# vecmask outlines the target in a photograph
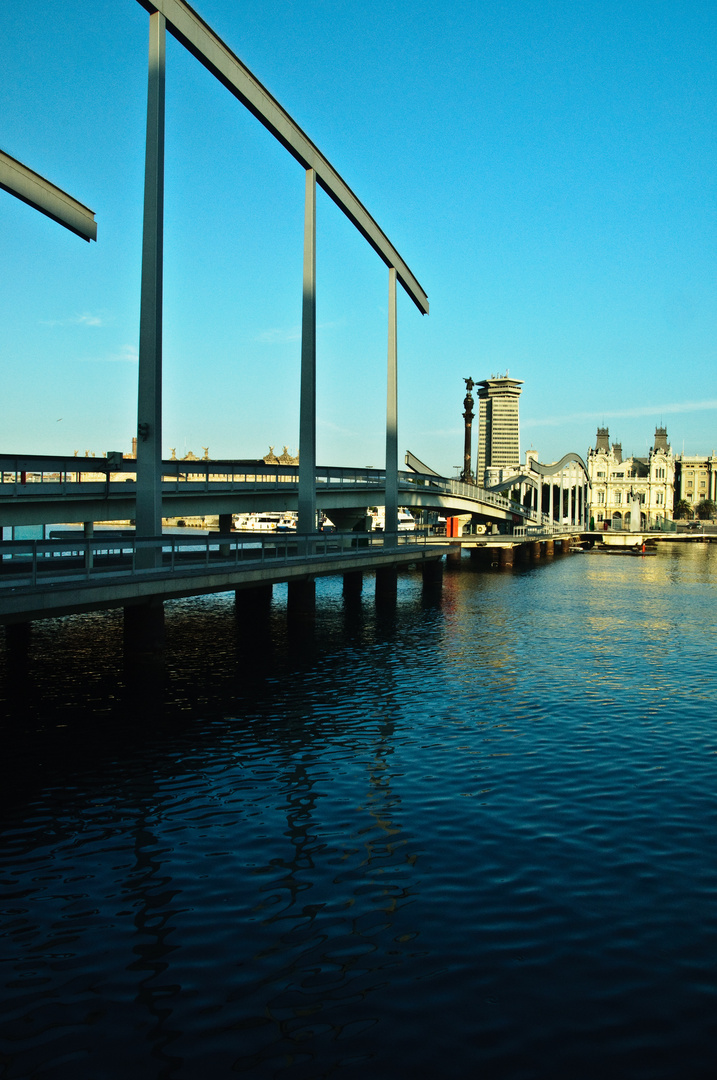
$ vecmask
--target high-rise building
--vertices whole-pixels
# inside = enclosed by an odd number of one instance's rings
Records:
[[[477,382],[479,411],[478,449],[476,479],[479,484],[485,484],[486,469],[502,469],[518,466],[520,461],[519,414],[518,400],[524,382],[510,378],[506,375],[494,377]]]

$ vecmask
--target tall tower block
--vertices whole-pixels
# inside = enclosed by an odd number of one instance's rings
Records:
[[[483,380],[478,383],[479,415],[478,449],[476,479],[479,484],[483,484],[487,467],[510,468],[520,465],[519,412],[519,398],[523,384],[522,380],[511,379],[506,375]]]

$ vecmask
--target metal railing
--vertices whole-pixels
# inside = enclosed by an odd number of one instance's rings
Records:
[[[136,488],[136,461],[128,459],[112,464],[105,458],[82,458],[44,462],[41,468],[30,458],[13,457],[0,456],[0,498],[36,498],[42,496],[134,496]],[[163,461],[162,494],[211,492],[215,493],[284,490],[298,488],[298,466],[239,462],[198,461]],[[399,488],[404,491],[421,490],[457,496],[467,501],[497,508],[527,518],[536,518],[536,513],[515,501],[477,486],[446,478],[406,471],[398,473]],[[378,495],[385,490],[385,470],[348,467],[322,466],[316,469],[316,490],[331,488],[366,488]]]
[[[420,534],[404,533],[392,534],[352,533],[300,534],[288,533],[280,536],[264,537],[213,534],[207,537],[168,535],[158,538],[133,537],[47,540],[17,540],[4,542],[0,550],[0,595],[6,590],[61,583],[69,584],[128,577],[171,576],[181,573],[218,572],[234,568],[250,569],[257,566],[302,563],[309,569],[312,562],[346,554],[367,554],[412,549],[423,553],[429,546],[428,538]]]

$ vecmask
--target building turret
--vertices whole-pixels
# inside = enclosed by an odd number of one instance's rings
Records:
[[[606,427],[602,428],[598,427],[595,448],[595,452],[601,452],[609,453],[609,429]]]
[[[670,453],[670,447],[667,440],[667,432],[665,427],[656,427],[655,432],[654,447],[653,449],[655,453],[659,450]]]

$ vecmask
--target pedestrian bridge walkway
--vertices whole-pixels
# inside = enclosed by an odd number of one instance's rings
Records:
[[[116,455],[100,458],[0,455],[0,523],[6,526],[69,522],[92,522],[134,520],[136,512],[136,461]],[[162,504],[164,517],[217,515],[249,512],[297,511],[299,495],[299,466],[267,465],[262,462],[232,461],[168,461],[162,462]],[[550,524],[534,502],[529,507],[496,492],[433,474],[402,471],[398,473],[399,504],[414,509],[429,509],[453,515],[473,514],[489,522],[505,522],[525,526]],[[316,507],[331,516],[331,510],[355,511],[361,515],[369,505],[386,504],[386,470],[343,467],[317,467],[315,474]]]
[[[418,535],[340,534],[285,535],[268,538],[237,534],[201,536],[169,535],[159,538],[116,536],[83,539],[79,532],[76,539],[4,542],[0,562],[0,622],[8,623],[228,590],[248,590],[283,582],[305,582],[319,576],[377,571],[415,564],[425,570],[429,564],[437,565],[450,550],[446,543]]]

